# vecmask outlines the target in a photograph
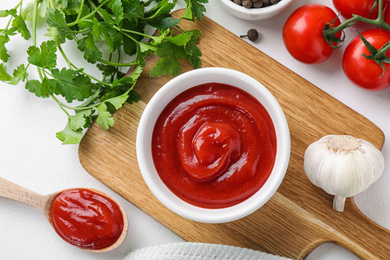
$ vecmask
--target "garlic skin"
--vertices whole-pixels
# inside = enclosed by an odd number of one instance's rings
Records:
[[[304,171],[311,182],[325,191],[330,194],[335,195],[333,208],[341,213],[344,209],[345,198],[353,196],[365,190],[381,176],[384,170],[385,161],[382,152],[370,143],[370,142],[347,135],[327,135],[310,145],[306,150],[304,157]]]

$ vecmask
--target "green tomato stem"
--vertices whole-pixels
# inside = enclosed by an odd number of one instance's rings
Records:
[[[378,17],[375,19],[371,19],[367,18],[357,15],[353,15],[353,17],[345,21],[339,25],[335,27],[330,27],[328,30],[324,31],[324,35],[326,38],[336,34],[345,29],[357,23],[358,22],[362,22],[368,24],[374,25],[390,31],[390,25],[385,22],[383,18],[383,0],[379,0],[378,5]]]
[[[390,49],[390,42],[389,42],[384,45],[384,46],[377,50],[377,52],[374,57],[374,60],[380,60],[381,58],[386,56],[386,52]]]

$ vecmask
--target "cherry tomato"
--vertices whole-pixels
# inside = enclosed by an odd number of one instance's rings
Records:
[[[368,50],[358,34],[350,43],[345,50],[342,62],[344,73],[354,84],[362,88],[373,91],[378,91],[387,88],[390,84],[390,63],[382,63],[385,67],[385,71],[383,75],[383,68],[374,61],[366,58],[362,56],[363,54],[370,55]],[[378,50],[390,40],[390,32],[383,29],[371,29],[362,33],[363,37],[374,47]],[[390,56],[390,50],[386,52],[386,56]]]
[[[325,25],[335,20],[334,26],[338,26],[340,22],[335,12],[327,6],[319,4],[309,4],[300,7],[293,12],[287,20],[283,28],[283,40],[286,47],[290,54],[296,59],[304,63],[311,64],[317,64],[323,62],[329,58],[333,51],[333,47],[328,44],[324,38],[322,33]],[[340,37],[341,33],[335,36]]]
[[[335,7],[338,12],[340,12],[341,16],[342,16],[347,19],[352,18],[352,14],[354,14],[367,18],[373,19],[377,18],[378,14],[378,4],[372,12],[372,9],[376,0],[333,0],[334,7]],[[387,0],[383,0],[383,6],[384,8],[387,4]]]

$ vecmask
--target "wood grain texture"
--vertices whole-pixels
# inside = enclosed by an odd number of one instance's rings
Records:
[[[344,214],[332,210],[332,197],[310,183],[303,170],[303,155],[309,144],[328,134],[348,134],[367,140],[380,149],[384,142],[384,134],[376,125],[316,87],[312,84],[206,17],[202,21],[195,24],[185,21],[180,24],[183,29],[199,29],[202,34],[199,46],[202,51],[202,67],[224,67],[239,70],[255,78],[271,91],[278,101],[285,113],[291,131],[291,158],[285,179],[275,195],[263,207],[252,214],[240,220],[222,224],[207,224],[194,222],[176,215],[163,206],[153,195],[145,184],[139,171],[135,150],[135,141],[138,122],[145,105],[151,97],[171,77],[149,78],[149,73],[156,61],[156,56],[148,59],[146,68],[136,87],[142,98],[142,102],[130,105],[126,105],[115,114],[115,126],[108,131],[104,131],[94,124],[85,135],[79,147],[79,158],[86,171],[187,241],[218,243],[251,248],[296,259],[303,259],[317,246],[326,242],[336,243],[348,249],[363,259],[386,259],[390,254],[390,232],[379,226],[362,214],[351,199],[347,199]],[[183,61],[183,71],[192,70],[191,66]]]

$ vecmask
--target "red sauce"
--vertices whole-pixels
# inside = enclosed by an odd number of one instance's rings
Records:
[[[272,170],[276,154],[276,135],[272,121],[267,111],[256,99],[246,92],[229,85],[217,83],[207,83],[184,91],[168,104],[159,117],[154,128],[152,140],[152,154],[156,169],[162,180],[172,192],[182,199],[193,205],[206,208],[221,208],[234,205],[248,198],[261,188],[268,178]]]
[[[120,236],[124,227],[123,217],[119,207],[114,201],[104,196],[87,189],[71,189],[62,192],[54,199],[50,214],[52,224],[58,234],[66,241],[71,244],[81,248],[95,250],[105,248],[115,243]]]

